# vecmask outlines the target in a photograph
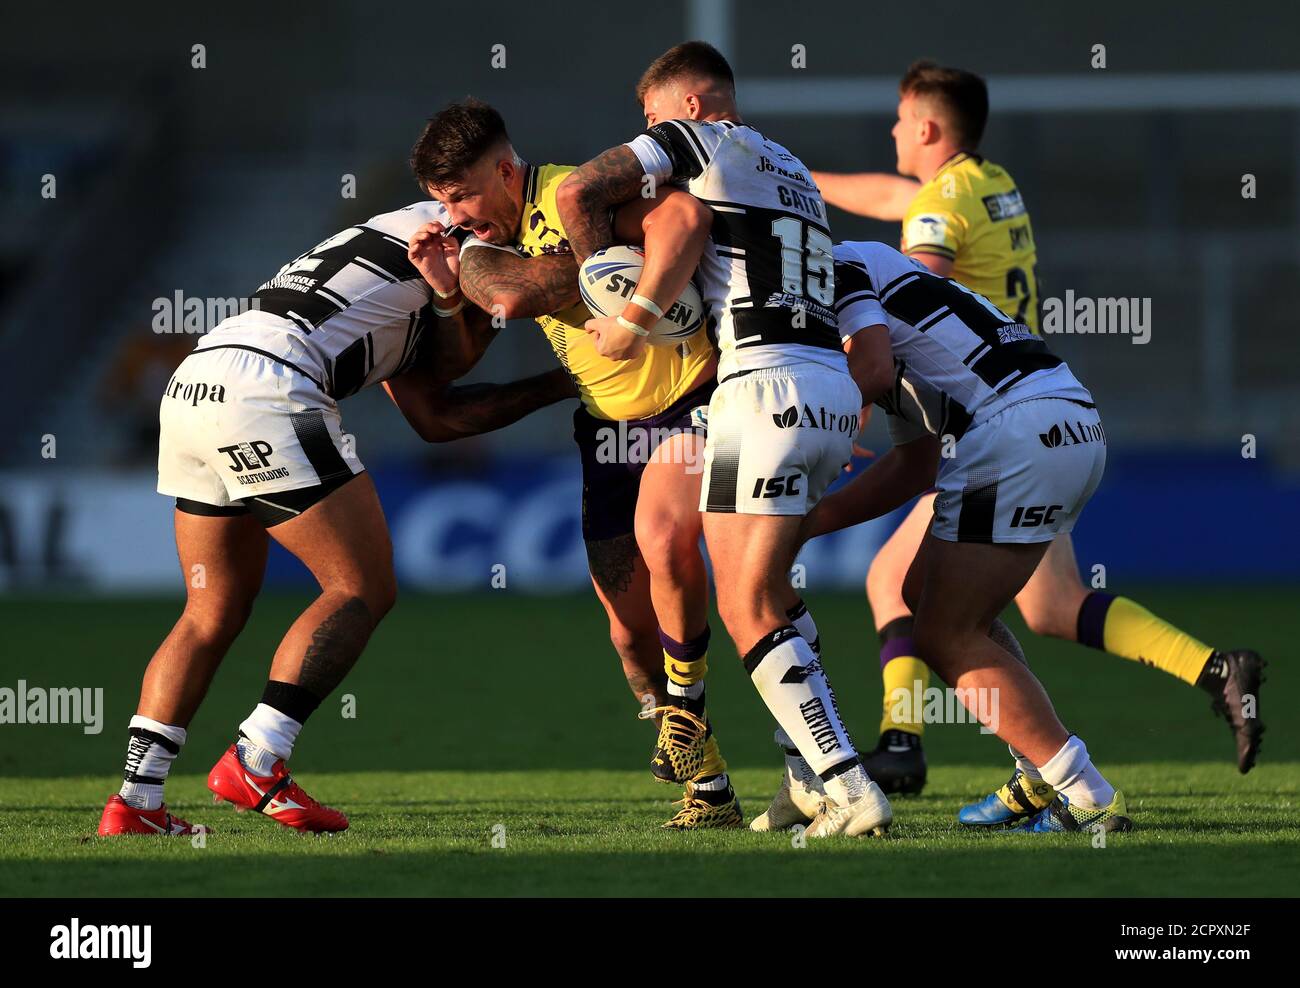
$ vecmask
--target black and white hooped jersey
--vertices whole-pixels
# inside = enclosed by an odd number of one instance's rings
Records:
[[[719,379],[748,370],[808,361],[846,370],[834,310],[835,282],[826,206],[805,165],[783,147],[767,139],[752,127],[729,121],[670,120],[655,125],[627,145],[654,180],[682,186],[713,210],[713,224],[697,275],[720,353]]]
[[[1092,397],[1062,359],[1050,353],[1043,340],[983,297],[948,278],[943,278],[893,248],[879,242],[844,242],[834,247],[839,324],[844,340],[867,326],[884,325],[888,329],[895,367],[895,386],[877,402],[889,413],[891,433],[896,443],[909,441],[927,433],[960,437],[969,429],[1012,403],[1036,397],[1059,397],[1091,405]]]
[[[448,220],[440,203],[425,201],[374,217],[333,235],[289,263],[254,293],[255,307],[221,322],[197,346],[199,351],[229,345],[262,352],[310,377],[325,395],[337,400],[401,373],[414,362],[420,340],[432,318],[432,290],[406,256],[410,235],[427,222]]]

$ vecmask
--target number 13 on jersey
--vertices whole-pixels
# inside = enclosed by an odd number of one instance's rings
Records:
[[[798,297],[808,296],[825,306],[833,306],[835,292],[833,268],[832,241],[827,234],[793,216],[784,216],[771,221],[771,232],[781,243],[781,273],[783,292]]]

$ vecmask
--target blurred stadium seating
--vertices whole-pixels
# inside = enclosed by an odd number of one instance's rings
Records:
[[[865,9],[849,0],[801,5],[797,24],[785,3],[662,4],[618,9],[582,0],[555,19],[515,0],[460,32],[453,9],[431,4],[422,13],[321,0],[306,19],[297,10],[259,10],[245,22],[154,2],[80,10],[72,31],[61,8],[15,8],[0,43],[5,84],[0,126],[5,223],[0,231],[0,408],[19,436],[0,447],[0,586],[82,583],[108,589],[172,585],[167,503],[152,493],[147,408],[157,390],[155,365],[177,352],[150,339],[155,299],[245,297],[284,262],[343,225],[418,198],[404,158],[424,119],[447,101],[472,92],[502,108],[520,152],[536,161],[578,161],[640,129],[630,86],[646,60],[687,35],[707,34],[732,55],[747,116],[823,170],[892,170],[893,81],[916,56],[958,63],[990,77],[994,111],[983,149],[1016,176],[1034,217],[1044,293],[1151,298],[1153,339],[1143,347],[1122,336],[1051,338],[1093,390],[1105,414],[1113,467],[1080,532],[1080,544],[1138,578],[1276,579],[1300,575],[1292,526],[1250,538],[1234,530],[1234,516],[1285,518],[1300,502],[1300,335],[1290,297],[1300,277],[1300,7],[1277,6],[1270,29],[1230,14],[1188,18],[1171,34],[1168,11],[1103,0],[1035,32],[1020,28],[1038,5],[1011,3],[1025,18],[986,24],[955,3],[944,16],[903,6]],[[363,460],[384,480],[404,578],[435,587],[455,584],[440,560],[455,551],[524,560],[547,586],[583,584],[566,409],[552,408],[501,434],[434,448],[419,443],[380,394],[365,393],[343,407]],[[552,359],[540,332],[522,322],[500,337],[474,378],[503,379],[547,367]],[[829,582],[856,584],[883,529],[879,525],[826,563]],[[833,214],[836,238],[897,240],[894,226]],[[575,27],[591,19],[619,42],[571,56]],[[1106,69],[1090,69],[1091,45],[1109,43]],[[1104,24],[1124,15],[1125,36],[1110,44]],[[807,69],[792,69],[790,45],[807,45]],[[1244,435],[1256,436],[1258,460],[1242,461]],[[1243,174],[1255,175],[1258,198],[1241,197]],[[474,513],[461,518],[454,506],[475,490]],[[522,541],[499,549],[508,518]],[[56,176],[57,197],[41,198],[43,175]],[[506,68],[490,66],[494,44],[505,44]],[[205,68],[191,68],[192,45],[204,45]],[[355,177],[356,198],[340,195],[344,175]]]

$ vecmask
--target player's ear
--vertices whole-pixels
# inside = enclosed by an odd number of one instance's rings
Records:
[[[702,111],[701,102],[698,96],[694,94],[687,94],[685,97],[685,103],[687,111],[686,115],[688,119],[695,120],[699,119]]]

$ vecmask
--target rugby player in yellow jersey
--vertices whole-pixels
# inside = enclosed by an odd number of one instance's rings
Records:
[[[979,293],[1037,333],[1039,302],[1036,249],[1026,206],[1010,174],[977,153],[989,111],[984,80],[969,72],[918,60],[903,76],[894,133],[899,175],[812,173],[826,202],[862,216],[902,222],[902,251],[929,268]],[[1128,598],[1086,588],[1080,578],[1069,533],[1057,536],[1015,602],[1033,632],[1080,643],[1160,669],[1210,693],[1214,711],[1228,721],[1235,738],[1239,771],[1246,773],[1255,763],[1263,727],[1257,716],[1263,662],[1253,650],[1218,651],[1168,623]],[[867,578],[867,593],[881,641],[884,706],[879,745],[865,760],[870,774],[888,792],[920,792],[926,778],[921,745],[923,725],[912,718],[912,704],[895,702],[928,685],[929,671],[912,644],[912,616],[900,593],[905,575],[932,518],[934,493],[924,495],[872,562]],[[966,823],[999,822],[1014,810],[1037,811],[1052,797],[1038,781],[1021,786],[1018,774],[999,792],[962,817]]]
[[[676,829],[742,826],[742,814],[706,714],[704,688],[709,635],[707,576],[700,550],[701,520],[698,510],[704,440],[701,411],[708,407],[716,374],[715,350],[704,329],[676,347],[647,347],[635,360],[619,361],[602,356],[582,325],[591,316],[579,300],[576,265],[555,206],[555,191],[572,167],[528,164],[514,151],[500,113],[478,100],[450,104],[432,119],[411,154],[419,185],[446,207],[451,222],[472,234],[462,247],[460,280],[465,296],[489,313],[506,318],[535,318],[576,386],[581,402],[573,417],[583,470],[582,527],[593,585],[609,619],[611,639],[644,717],[659,720],[659,738],[651,766],[656,780],[686,784],[682,808],[665,826]],[[708,210],[683,191],[636,203],[619,211],[615,223],[623,242],[644,242],[663,258],[699,250],[708,234]],[[662,289],[675,298],[684,282]],[[649,262],[641,281],[654,278]],[[581,674],[565,665],[560,676]],[[444,234],[431,223],[430,238]]]

